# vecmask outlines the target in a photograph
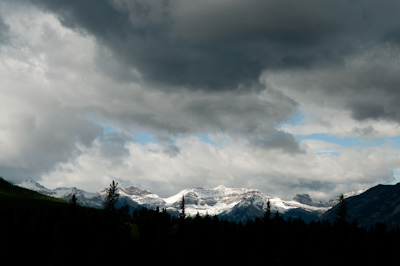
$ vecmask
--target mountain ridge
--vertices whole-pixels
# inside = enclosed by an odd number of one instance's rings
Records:
[[[291,217],[298,217],[307,221],[316,220],[324,213],[335,205],[338,202],[334,199],[324,203],[320,202],[314,202],[308,194],[297,194],[292,201],[283,200],[277,197],[269,197],[265,195],[258,189],[240,188],[231,188],[221,185],[211,189],[199,188],[192,188],[184,189],[170,197],[162,198],[148,190],[140,188],[136,186],[120,187],[118,189],[119,196],[117,204],[117,208],[127,205],[132,213],[136,209],[144,207],[150,209],[165,209],[173,215],[179,215],[180,207],[180,202],[183,195],[185,198],[185,208],[186,214],[190,216],[201,215],[215,215],[229,220],[240,221],[245,221],[249,218],[255,218],[263,215],[268,201],[270,201],[272,214],[277,212],[286,218]],[[64,187],[52,189],[47,188],[35,181],[28,179],[17,185],[43,194],[66,200],[69,200],[74,193],[80,205],[88,207],[101,208],[106,194],[106,189],[103,189],[96,193],[87,192],[74,187]]]
[[[80,207],[45,195],[4,182],[4,189],[0,178],[0,200],[3,204],[0,210],[1,234],[0,248],[8,261],[13,261],[19,264],[35,264],[51,265],[55,263],[62,265],[109,265],[114,264],[123,265],[132,263],[132,256],[125,256],[134,252],[145,258],[150,258],[154,262],[154,252],[157,251],[156,263],[163,263],[174,254],[173,259],[179,263],[186,263],[199,254],[206,255],[217,249],[220,255],[214,262],[226,264],[238,263],[255,264],[268,262],[274,264],[294,264],[303,263],[320,264],[325,261],[336,264],[347,262],[353,264],[386,264],[393,263],[393,258],[397,259],[399,230],[390,231],[381,226],[366,230],[354,225],[344,226],[336,223],[320,222],[307,223],[297,219],[285,219],[276,216],[271,219],[248,220],[244,223],[231,222],[206,216],[185,219],[173,218],[165,211],[143,209],[136,211],[134,215],[126,215],[125,209],[112,215],[101,210]],[[254,211],[259,193],[253,190],[241,204],[235,205],[235,211],[248,206],[247,212]],[[190,192],[199,205],[206,197],[196,198],[198,191],[209,195],[230,189],[205,190],[201,189],[189,189],[184,191],[188,195]],[[136,188],[124,189],[131,194],[140,194]],[[203,202],[204,205],[214,205],[219,203],[215,202]],[[231,190],[235,195],[240,197],[236,190]],[[105,254],[105,256],[93,256],[93,254]],[[266,250],[269,255],[264,256]]]
[[[378,223],[383,223],[390,228],[394,228],[400,225],[400,183],[393,185],[386,185],[380,184],[369,189],[363,193],[349,197],[345,199],[349,217],[347,219],[348,222],[357,222],[358,225],[368,229]],[[335,220],[338,206],[335,206],[321,216],[321,220],[326,220],[332,222]]]

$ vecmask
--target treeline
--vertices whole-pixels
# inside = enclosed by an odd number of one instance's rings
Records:
[[[128,206],[117,210],[110,202],[105,202],[104,211],[78,206],[74,200],[68,203],[42,198],[30,198],[26,190],[14,187],[3,189],[0,181],[0,254],[3,261],[10,261],[16,265],[28,264],[41,265],[116,265],[121,264],[128,265],[168,263],[191,264],[195,263],[224,264],[231,263],[249,265],[260,263],[267,265],[285,265],[293,263],[305,263],[312,265],[348,264],[353,263],[371,265],[400,262],[400,232],[399,228],[388,230],[384,224],[378,224],[369,230],[361,228],[355,223],[350,224],[344,219],[338,219],[334,223],[318,221],[307,223],[300,219],[285,219],[277,213],[266,211],[264,216],[242,223],[231,222],[214,216],[185,216],[183,201],[180,217],[172,216],[165,210],[137,209],[130,215]],[[115,195],[109,195],[108,199],[115,203]],[[17,189],[12,193],[3,193],[11,189]],[[21,199],[15,195],[26,193]],[[114,191],[111,185],[108,191]]]
[[[188,262],[192,261],[236,263],[240,262],[246,265],[261,263],[274,265],[294,263],[306,263],[310,265],[353,263],[369,265],[375,265],[387,262],[400,262],[400,229],[387,230],[385,224],[378,224],[369,230],[358,227],[356,223],[351,224],[336,222],[332,224],[327,221],[323,222],[319,221],[307,223],[300,219],[283,219],[277,212],[270,219],[260,218],[249,220],[245,223],[237,223],[219,219],[215,216],[199,216],[182,218],[172,217],[165,211],[141,209],[134,212],[128,223],[132,226],[131,234],[137,250],[142,254],[159,254],[174,261]]]
[[[103,210],[82,207],[73,202],[67,202],[16,186],[0,178],[0,251],[1,265],[111,265],[106,263],[110,263],[115,260],[114,256],[119,256],[128,252],[128,247],[123,243],[129,243],[130,239],[125,229],[125,220],[118,218],[120,214],[111,219]]]

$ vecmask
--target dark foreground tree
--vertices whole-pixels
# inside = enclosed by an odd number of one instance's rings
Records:
[[[339,201],[338,208],[336,215],[336,219],[335,221],[340,224],[342,224],[346,223],[346,219],[349,217],[348,212],[347,204],[344,198],[344,196],[342,193],[339,197]]]
[[[271,206],[269,198],[268,197],[267,206],[264,212],[264,221],[269,221],[271,217]]]
[[[185,219],[186,215],[185,212],[185,198],[183,194],[182,197],[182,198],[180,202],[180,217],[181,219]]]
[[[70,203],[72,206],[77,206],[77,199],[74,193],[71,198]]]
[[[104,208],[107,213],[115,213],[116,211],[115,204],[117,201],[119,194],[117,193],[117,189],[118,183],[113,180],[109,188],[106,189],[106,197],[104,203]]]

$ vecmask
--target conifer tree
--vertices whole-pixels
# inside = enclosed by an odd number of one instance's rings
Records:
[[[185,212],[185,198],[183,194],[182,197],[182,198],[180,202],[180,217],[181,219],[185,219],[186,215]]]
[[[268,197],[267,206],[264,213],[264,221],[269,221],[271,216],[271,206],[269,198]]]
[[[116,202],[119,195],[117,192],[117,189],[118,183],[113,180],[109,188],[106,189],[107,194],[104,203],[104,208],[106,212],[111,213],[115,213],[116,210],[115,205]]]
[[[336,219],[335,221],[341,224],[342,224],[346,223],[346,219],[349,217],[348,212],[347,204],[344,198],[344,196],[342,193],[339,197],[339,202],[337,211],[336,215]]]
[[[77,206],[77,199],[74,193],[71,198],[70,203],[72,206]]]

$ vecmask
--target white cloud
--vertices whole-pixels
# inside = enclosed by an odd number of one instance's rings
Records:
[[[281,92],[299,103],[301,111],[305,113],[306,120],[300,125],[285,125],[285,131],[296,134],[328,133],[343,136],[361,136],[369,138],[377,138],[398,136],[400,132],[399,127],[398,103],[399,93],[398,87],[399,79],[397,74],[400,69],[399,58],[399,47],[388,44],[380,45],[367,45],[359,47],[359,51],[351,55],[340,58],[340,63],[324,65],[309,69],[286,69],[274,71],[267,71],[262,74],[261,79],[267,85]]]
[[[143,83],[139,79],[137,83],[116,80],[114,76],[104,72],[106,69],[119,70],[121,66],[106,49],[97,43],[93,36],[64,27],[53,14],[43,12],[30,6],[21,6],[15,9],[13,5],[4,5],[4,21],[9,25],[11,38],[8,45],[2,46],[0,52],[0,66],[2,78],[0,82],[2,106],[1,137],[0,142],[7,154],[2,157],[1,165],[5,176],[18,180],[29,177],[38,178],[45,172],[50,171],[58,163],[62,163],[85,151],[80,145],[89,147],[95,139],[102,136],[102,130],[95,122],[110,126],[127,135],[143,131],[151,132],[159,141],[168,139],[171,134],[179,137],[192,134],[207,133],[225,134],[238,138],[245,136],[258,143],[286,149],[296,149],[296,143],[286,135],[276,131],[273,127],[274,123],[290,115],[294,103],[281,94],[271,90],[260,93],[258,89],[250,93],[189,91],[183,88],[164,91]],[[108,66],[104,68],[98,66],[98,62],[106,62],[102,56],[106,56]],[[278,140],[279,144],[274,144],[274,140]]]
[[[115,160],[107,158],[101,151],[107,143],[98,141],[89,148],[82,147],[81,153],[67,163],[60,163],[55,170],[46,174],[43,179],[45,185],[52,187],[76,185],[92,191],[99,190],[105,186],[114,178],[124,185],[133,184],[149,189],[163,196],[170,196],[184,188],[191,187],[213,187],[223,184],[227,186],[258,188],[268,195],[290,199],[297,193],[307,193],[319,199],[328,199],[355,188],[367,187],[379,181],[387,183],[392,182],[394,177],[389,168],[400,168],[400,155],[398,151],[384,147],[365,148],[357,150],[341,147],[339,156],[328,154],[316,154],[312,149],[330,148],[332,144],[304,142],[305,153],[293,155],[276,150],[257,149],[243,141],[237,140],[218,147],[201,141],[195,137],[178,138],[176,144],[180,151],[177,155],[172,157],[164,151],[163,145],[158,143],[150,143],[146,145],[130,141],[126,142],[124,147],[129,151]]]
[[[72,51],[65,48],[77,45],[75,41],[82,41],[86,44],[91,44],[91,40],[78,35],[69,30],[63,28],[53,15],[46,14],[20,7],[16,11],[8,10],[2,14],[5,21],[9,26],[9,43],[0,47],[0,100],[1,104],[0,137],[0,145],[2,149],[2,155],[0,159],[0,167],[5,178],[20,180],[28,177],[39,178],[42,173],[51,169],[56,163],[67,160],[76,151],[75,147],[78,143],[89,145],[101,130],[98,126],[88,122],[80,116],[78,111],[64,105],[61,99],[65,99],[64,92],[68,91],[72,82],[68,82],[67,72],[54,78],[54,73],[62,71],[59,63],[65,61],[67,57],[74,58]],[[74,62],[69,66],[73,69],[81,70],[79,62]],[[60,50],[65,58],[58,58]]]
[[[324,93],[304,89],[316,79],[298,72],[268,74],[265,80],[268,86],[249,90],[190,90],[181,86],[177,88],[143,81],[142,74],[131,66],[127,67],[92,35],[64,27],[52,13],[43,12],[30,6],[15,8],[4,4],[1,15],[8,28],[9,42],[0,45],[0,167],[2,176],[17,181],[31,176],[49,187],[64,186],[75,186],[94,191],[104,188],[114,178],[122,184],[141,186],[167,197],[183,188],[196,186],[213,187],[220,185],[257,188],[268,194],[290,199],[297,193],[307,192],[316,197],[327,199],[358,186],[375,184],[379,180],[390,182],[393,177],[389,169],[400,169],[398,150],[381,146],[354,149],[321,141],[304,140],[296,143],[291,134],[329,133],[339,136],[356,136],[364,132],[367,137],[398,136],[398,129],[393,121],[381,121],[372,123],[351,118],[350,110],[341,110],[335,103],[323,105],[332,98],[324,99]],[[307,114],[303,125],[282,125],[283,133],[273,127],[290,117],[298,104]],[[141,145],[130,137],[138,132],[150,132],[158,142]],[[202,142],[196,134],[206,134],[219,145]],[[104,133],[98,123],[114,128],[116,132]],[[316,71],[317,77],[330,80],[328,73]],[[122,79],[131,74],[134,78]],[[344,72],[338,71],[335,78]]]
[[[295,123],[282,123],[279,127],[279,129],[290,134],[297,135],[327,134],[343,138],[355,138],[360,137],[367,141],[371,141],[386,138],[396,137],[400,135],[400,127],[398,122],[387,120],[366,120],[360,121],[352,118],[348,110],[330,108],[325,106],[319,106],[309,107],[304,103],[300,103],[300,109],[303,115],[302,120]]]

